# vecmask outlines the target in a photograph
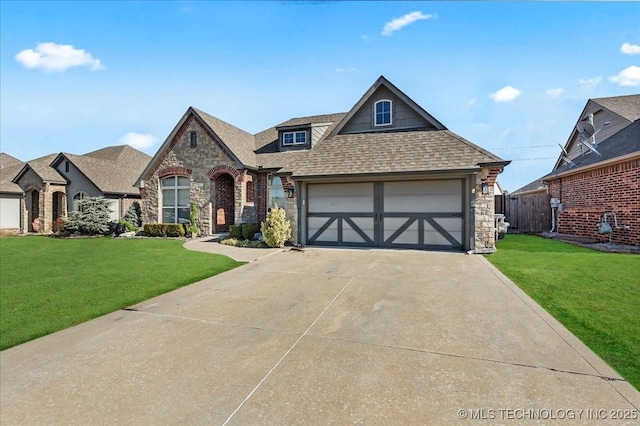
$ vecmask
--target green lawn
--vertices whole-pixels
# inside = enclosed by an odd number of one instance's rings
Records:
[[[635,387],[640,389],[640,256],[632,254],[605,253],[535,236],[510,234],[498,242],[498,251],[486,258],[492,263],[615,369]]]
[[[190,251],[183,248],[181,241],[161,239],[113,239],[109,238],[65,239],[32,236],[0,238],[0,350],[40,337],[116,310],[121,309],[152,297],[234,268],[242,264],[224,256]]]

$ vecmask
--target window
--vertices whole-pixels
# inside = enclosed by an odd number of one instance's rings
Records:
[[[162,223],[189,223],[190,215],[190,180],[188,177],[176,176],[161,179],[162,195]]]
[[[306,131],[297,131],[295,132],[289,132],[283,133],[283,144],[285,145],[306,144]]]
[[[190,134],[190,145],[193,149],[194,148],[197,146],[197,134],[195,131],[191,131]]]
[[[267,208],[271,208],[276,207],[285,208],[285,197],[284,190],[282,184],[281,178],[277,176],[270,176],[269,179],[268,191]]]
[[[375,126],[383,126],[392,124],[392,102],[389,100],[382,100],[375,102],[375,109],[374,113],[375,117]]]
[[[246,183],[246,189],[245,193],[246,197],[246,203],[254,203],[254,185],[253,180],[248,180]]]
[[[70,170],[70,166],[69,161],[65,161],[65,172],[67,172],[67,174]]]
[[[73,210],[75,211],[79,211],[78,204],[79,201],[85,198],[89,197],[89,195],[85,192],[77,192],[73,197]]]

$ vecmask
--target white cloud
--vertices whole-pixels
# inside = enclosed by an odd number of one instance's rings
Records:
[[[133,132],[129,132],[123,136],[119,139],[119,143],[128,145],[137,149],[146,149],[151,147],[156,144],[158,138],[150,134],[142,134]]]
[[[549,89],[545,91],[546,95],[554,99],[557,99],[564,91],[564,89],[562,88],[552,88],[554,89]]]
[[[70,45],[62,45],[51,42],[37,44],[36,50],[26,49],[15,55],[15,59],[25,67],[33,69],[40,68],[46,71],[64,71],[69,68],[77,66],[90,66],[91,70],[100,70],[104,68],[99,59],[93,58],[91,54],[82,49],[77,49]]]
[[[499,90],[489,96],[494,102],[508,102],[512,101],[519,96],[523,92],[511,86],[507,86]]]
[[[580,79],[579,82],[580,84],[589,85],[596,85],[601,81],[602,77],[600,76],[596,77],[595,77],[587,79]]]
[[[370,40],[370,36],[365,34],[364,34],[360,36],[361,39],[365,41],[369,41]]]
[[[618,84],[621,86],[640,86],[640,67],[636,66],[630,66],[620,72],[616,75],[609,78],[610,81]]]
[[[356,68],[339,68],[334,71],[337,73],[347,72],[348,73],[353,72],[357,70]]]
[[[640,45],[627,43],[626,42],[621,46],[620,51],[621,53],[629,55],[636,55],[640,54]]]
[[[385,36],[390,36],[393,32],[397,31],[410,24],[416,21],[421,20],[425,20],[434,19],[437,15],[429,14],[424,14],[420,11],[414,11],[403,16],[395,19],[385,24],[384,28],[381,34]]]

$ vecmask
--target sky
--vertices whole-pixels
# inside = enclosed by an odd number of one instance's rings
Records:
[[[58,152],[82,154],[108,146],[128,144],[153,156],[190,105],[254,134],[294,117],[348,111],[382,74],[450,130],[511,162],[499,177],[502,188],[511,192],[550,172],[588,99],[640,93],[640,2],[364,2],[302,2],[108,1],[18,2],[0,0],[0,150],[23,161]]]

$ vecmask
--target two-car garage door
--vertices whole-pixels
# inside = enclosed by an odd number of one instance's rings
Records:
[[[319,245],[342,245],[376,247],[397,247],[458,250],[463,248],[464,225],[463,204],[463,181],[459,179],[440,180],[310,184],[307,188],[308,199],[307,212],[307,243]]]

